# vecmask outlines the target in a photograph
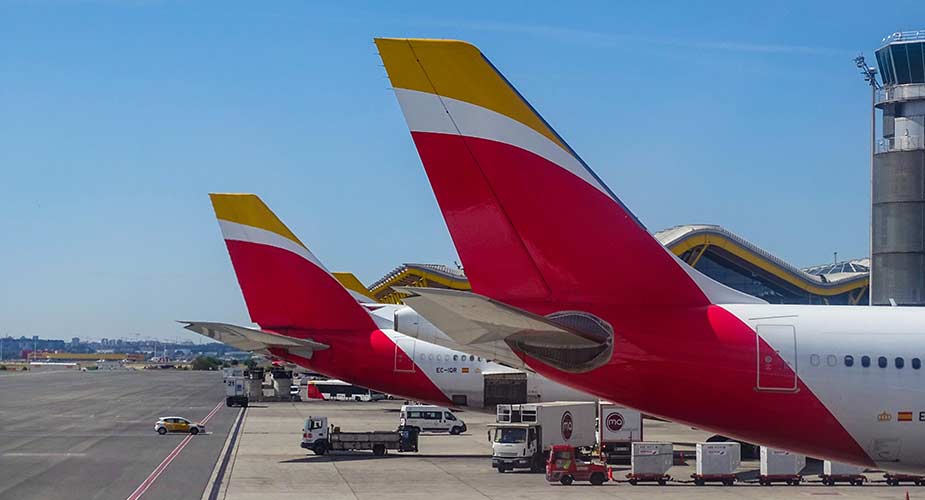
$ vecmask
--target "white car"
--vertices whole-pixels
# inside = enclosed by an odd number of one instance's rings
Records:
[[[401,408],[400,426],[417,428],[419,431],[436,432],[449,432],[450,434],[457,435],[466,431],[467,427],[463,420],[458,419],[452,411],[446,408],[430,405],[403,405]]]
[[[195,423],[187,419],[180,417],[160,417],[153,428],[161,435],[165,435],[169,432],[185,432],[194,435],[205,432],[205,425],[197,422]]]

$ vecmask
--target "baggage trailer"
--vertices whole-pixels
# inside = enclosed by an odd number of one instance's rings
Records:
[[[885,473],[884,476],[886,483],[892,486],[897,486],[903,483],[912,483],[917,486],[921,486],[925,485],[925,476],[904,474]]]
[[[697,464],[695,473],[691,475],[696,485],[701,486],[708,482],[719,482],[727,486],[733,485],[737,479],[735,472],[740,463],[741,448],[739,442],[702,442],[696,444],[696,456]]]
[[[822,474],[819,475],[824,485],[832,486],[839,482],[848,483],[854,486],[860,486],[868,480],[863,474],[864,468],[858,466],[825,460]]]
[[[632,442],[643,441],[643,421],[641,412],[612,403],[601,401],[599,405],[598,416],[598,441],[601,458],[608,464],[623,463],[630,461]]]
[[[395,450],[399,452],[418,452],[418,429],[402,427],[395,431],[342,432],[339,427],[328,426],[327,416],[309,416],[304,422],[301,447],[312,450],[316,455],[323,455],[329,451],[354,451],[359,450],[372,451],[374,455],[381,456],[386,454],[388,450]]]
[[[673,464],[673,443],[657,442],[634,442],[632,445],[631,472],[626,475],[630,484],[635,485],[641,482],[656,482],[660,485],[665,485],[671,478],[667,473]]]
[[[578,448],[592,448],[596,443],[595,420],[597,409],[597,402],[551,402],[545,403],[497,405],[497,423],[489,425],[489,438],[492,443],[491,465],[500,473],[517,468],[540,472],[544,471],[550,449],[555,445],[566,444]]]
[[[805,456],[794,453],[784,450],[775,449],[762,446],[760,453],[760,466],[759,485],[768,486],[776,482],[783,482],[789,485],[797,485],[801,483],[803,478],[800,473],[805,466],[806,462]]]

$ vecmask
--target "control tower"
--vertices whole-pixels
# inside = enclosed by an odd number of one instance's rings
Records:
[[[882,46],[875,52],[883,85],[876,93],[875,106],[882,111],[882,138],[878,141],[873,160],[872,183],[872,246],[871,304],[887,306],[892,298],[899,305],[925,305],[925,31],[896,32],[883,40]]]

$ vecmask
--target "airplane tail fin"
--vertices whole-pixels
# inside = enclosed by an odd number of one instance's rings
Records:
[[[377,45],[429,179],[474,292],[506,302],[548,300],[696,306],[712,303],[762,302],[713,281],[688,266],[662,246],[558,134],[474,46],[461,41],[409,39],[376,39]]]
[[[258,196],[251,194],[209,194],[230,256],[252,320],[263,328],[279,332],[290,330],[370,330],[376,328],[372,318],[357,301],[327,270],[315,256],[263,202]]]

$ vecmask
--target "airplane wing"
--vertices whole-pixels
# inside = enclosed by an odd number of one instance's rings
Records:
[[[269,348],[276,348],[285,349],[292,353],[302,357],[310,358],[314,351],[328,349],[328,345],[307,339],[301,339],[285,336],[272,332],[223,323],[180,321],[185,324],[184,328],[194,332],[211,338],[240,350],[265,355],[270,355]]]
[[[511,366],[523,366],[523,361],[516,355],[516,351],[523,352],[560,369],[568,371],[586,371],[597,366],[599,361],[608,360],[612,349],[612,328],[609,334],[602,334],[606,329],[596,332],[582,327],[582,320],[593,321],[589,318],[561,317],[548,319],[471,292],[443,289],[412,287],[394,287],[399,291],[411,295],[403,300],[457,343],[475,348],[491,347],[494,352],[501,353],[507,350],[518,362]]]

